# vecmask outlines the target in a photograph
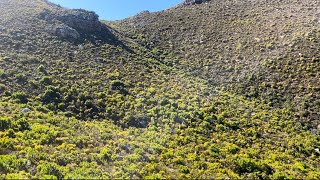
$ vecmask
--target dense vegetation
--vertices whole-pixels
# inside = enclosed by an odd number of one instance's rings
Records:
[[[212,86],[223,86],[230,91],[255,99],[266,99],[275,106],[286,107],[292,107],[301,120],[311,120],[313,126],[319,124],[320,116],[319,112],[320,106],[319,56],[320,34],[319,12],[320,2],[312,0],[303,1],[275,0],[268,2],[258,0],[250,1],[222,1],[218,0],[199,5],[177,7],[157,13],[143,13],[135,17],[118,22],[122,30],[142,44],[151,49],[157,49],[166,50],[172,53],[174,58],[169,59],[170,63],[174,64],[176,68],[182,69],[190,74],[208,80]]]
[[[211,1],[201,4],[187,6],[182,5],[157,13],[145,12],[126,20],[102,24],[84,21],[93,12],[67,10],[43,0],[0,0],[0,7],[0,133],[0,178],[12,179],[23,178],[82,178],[147,178],[151,179],[172,178],[252,178],[275,179],[298,178],[319,179],[320,175],[319,58],[320,21],[315,7],[319,7],[319,2],[310,0],[306,3],[283,1],[273,1],[266,7],[263,1],[240,2],[230,5],[231,1]],[[93,31],[76,26],[77,22],[88,23],[95,27],[100,27],[99,31]]]

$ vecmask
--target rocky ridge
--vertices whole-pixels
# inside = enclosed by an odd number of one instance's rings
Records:
[[[186,0],[181,4],[186,5],[191,5],[204,3],[209,1],[211,0]]]
[[[48,31],[64,38],[78,39],[80,36],[80,34],[101,32],[103,30],[107,30],[105,25],[100,22],[97,14],[93,12],[87,11],[82,9],[64,10],[59,9],[59,11],[51,11],[47,9],[40,13],[40,18],[54,25],[46,29],[50,30]]]

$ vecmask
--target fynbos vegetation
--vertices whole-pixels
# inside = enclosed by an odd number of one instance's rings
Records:
[[[320,179],[320,63],[320,25],[319,2],[315,0],[298,1],[274,0],[266,2],[261,0],[245,1],[222,0],[200,1],[188,1],[170,9],[155,13],[145,12],[124,20],[115,22],[100,22],[96,13],[80,10],[68,10],[43,0],[0,0],[0,179],[25,179],[30,178],[53,179],[133,178],[160,179],[166,178],[175,179],[316,179]]]

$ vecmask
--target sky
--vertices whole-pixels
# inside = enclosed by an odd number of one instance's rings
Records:
[[[163,10],[176,5],[182,2],[184,0],[48,0],[67,8],[80,8],[96,12],[102,20],[118,20],[135,15],[140,12],[146,10],[153,12]]]

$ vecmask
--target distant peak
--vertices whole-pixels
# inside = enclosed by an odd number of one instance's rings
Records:
[[[191,5],[204,3],[209,1],[211,0],[185,0],[183,3],[183,5]]]

